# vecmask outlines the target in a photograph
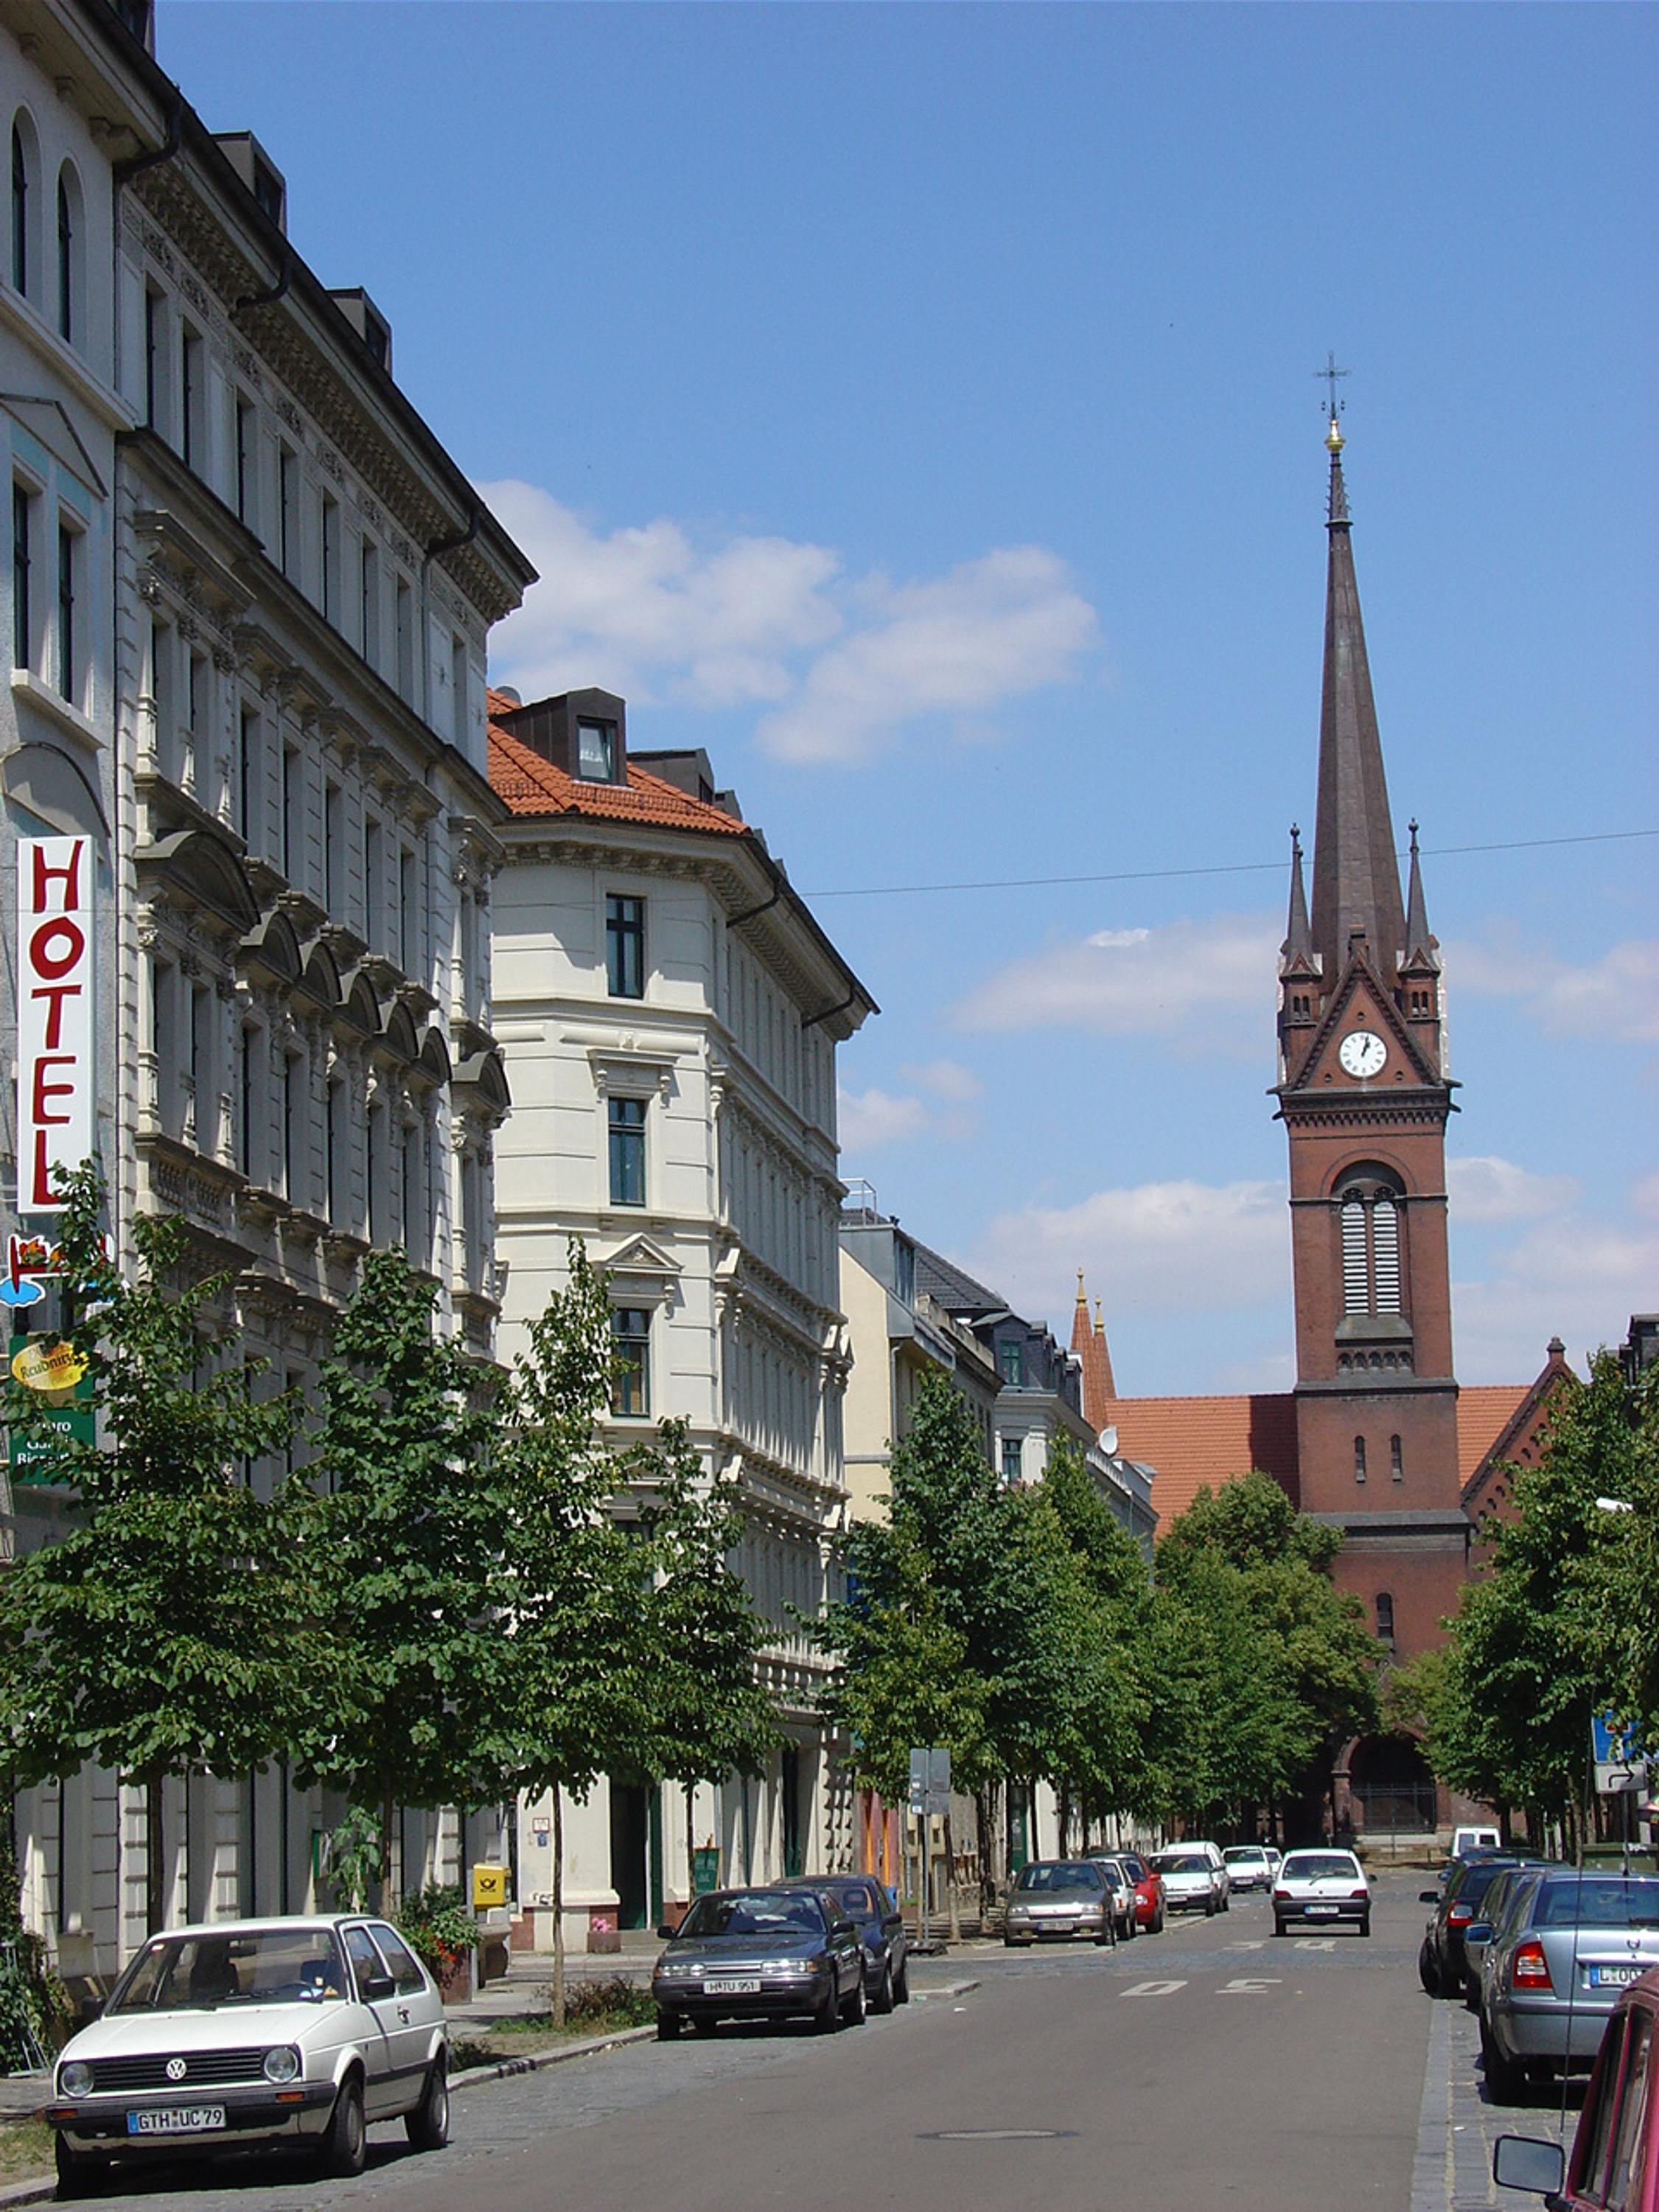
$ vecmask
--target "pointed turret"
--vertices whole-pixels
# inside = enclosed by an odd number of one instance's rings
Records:
[[[1109,1401],[1116,1399],[1115,1384],[1103,1326],[1101,1301],[1097,1298],[1094,1325],[1097,1370],[1105,1400]]]
[[[1418,837],[1419,825],[1414,818],[1409,824],[1410,852],[1405,944],[1405,970],[1419,967],[1438,968],[1437,941],[1431,934],[1427,921],[1425,900],[1422,885]]]
[[[1293,823],[1291,830],[1291,875],[1286,934],[1281,947],[1281,975],[1294,969],[1305,973],[1316,973],[1312,958],[1313,948],[1304,884],[1303,856],[1298,826]]]
[[[1079,1358],[1082,1387],[1082,1409],[1085,1420],[1098,1431],[1106,1423],[1105,1406],[1116,1395],[1097,1300],[1095,1326],[1090,1327],[1083,1271],[1079,1269],[1077,1294],[1070,1349]]]
[[[1316,829],[1314,859],[1311,939],[1328,990],[1342,970],[1354,940],[1363,938],[1367,957],[1384,984],[1392,988],[1405,945],[1405,927],[1382,754],[1352,557],[1351,525],[1341,463],[1343,439],[1334,415],[1326,442],[1331,456],[1328,526],[1329,542]]]

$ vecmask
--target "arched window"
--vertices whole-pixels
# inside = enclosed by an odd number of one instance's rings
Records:
[[[1367,1463],[1365,1438],[1362,1436],[1356,1436],[1354,1439],[1354,1476],[1357,1483],[1363,1484],[1367,1480]]]
[[[1336,1194],[1339,1209],[1344,1313],[1350,1316],[1398,1315],[1402,1310],[1399,1182],[1387,1170],[1364,1165],[1348,1171]]]
[[[1390,1471],[1392,1480],[1396,1482],[1403,1481],[1403,1449],[1401,1437],[1396,1434],[1390,1437]]]
[[[15,121],[11,134],[11,282],[19,295],[27,295],[29,274],[30,181],[29,152],[21,120]]]
[[[1395,1641],[1394,1601],[1391,1593],[1379,1591],[1376,1597],[1376,1635],[1379,1640],[1392,1647]]]
[[[73,344],[82,341],[84,314],[82,226],[82,204],[79,181],[72,165],[66,162],[60,172],[57,189],[56,222],[57,252],[57,311],[58,332],[66,343]]]

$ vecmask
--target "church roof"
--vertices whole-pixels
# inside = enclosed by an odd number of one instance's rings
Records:
[[[1392,986],[1405,945],[1405,921],[1380,740],[1352,556],[1351,526],[1341,464],[1342,439],[1334,418],[1328,443],[1331,450],[1327,599],[1316,822],[1313,870],[1311,933],[1328,991],[1341,972],[1353,936],[1363,933],[1379,975]]]

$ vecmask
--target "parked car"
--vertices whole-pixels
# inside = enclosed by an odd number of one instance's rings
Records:
[[[1477,1917],[1465,1925],[1462,1936],[1464,1960],[1464,1999],[1467,2008],[1478,2014],[1482,2010],[1486,1964],[1492,1943],[1516,1913],[1524,1910],[1529,1888],[1544,1872],[1556,1870],[1553,1862],[1529,1861],[1499,1870],[1477,1909]]]
[[[1199,1842],[1173,1845],[1157,1854],[1152,1863],[1163,1879],[1167,1911],[1201,1911],[1208,1917],[1228,1908],[1229,1892],[1224,1868],[1218,1849],[1212,1844]]]
[[[1272,1893],[1275,1936],[1283,1936],[1292,1923],[1337,1924],[1345,1920],[1354,1921],[1362,1937],[1370,1936],[1371,1903],[1369,1882],[1356,1855],[1345,1848],[1322,1848],[1292,1851],[1285,1856],[1274,1880]]]
[[[1659,1962],[1659,1876],[1564,1870],[1545,1875],[1528,1893],[1528,1910],[1509,1922],[1501,1941],[1491,1950],[1481,2023],[1481,2045],[1488,2093],[1503,2102],[1518,2098],[1527,2080],[1589,2064],[1620,1991]]]
[[[1659,2193],[1659,1973],[1646,1973],[1619,1996],[1606,2027],[1577,2124],[1570,2160],[1558,2141],[1500,2136],[1493,2148],[1493,2176],[1501,2186],[1543,2196],[1561,2212],[1598,2212],[1606,2206],[1649,2212]]]
[[[113,2160],[167,2159],[268,2144],[311,2144],[337,2176],[362,2171],[367,2124],[401,2117],[416,2148],[439,2148],[448,2137],[447,2033],[439,1991],[419,1960],[392,1928],[376,1919],[335,1915],[194,1925],[149,1938],[123,1972],[99,2017],[70,2039],[58,2061],[46,2118],[55,2131],[60,2194],[87,2195],[106,2179]]]
[[[1231,1890],[1235,1893],[1272,1888],[1276,1869],[1273,1856],[1265,1847],[1258,1844],[1230,1847],[1224,1851],[1223,1857]]]
[[[788,1877],[772,1886],[781,1891],[810,1889],[833,1899],[839,1911],[855,1923],[864,1951],[866,1995],[871,2010],[882,2014],[910,2000],[908,1978],[908,1940],[898,1908],[887,1887],[873,1876]]]
[[[1107,1946],[1115,1942],[1109,1887],[1103,1869],[1092,1861],[1033,1860],[1021,1870],[1007,1899],[1004,1943],[1012,1948],[1043,1941],[1083,1937]]]
[[[711,2033],[721,2018],[808,2016],[821,2033],[863,2021],[866,2011],[864,1949],[857,1927],[830,1896],[813,1887],[789,1892],[763,1888],[718,1890],[695,1899],[676,1929],[659,1929],[668,1940],[652,1972],[659,2039],[672,2041],[688,2019],[698,2033]]]
[[[1152,1933],[1162,1933],[1165,1918],[1165,1898],[1163,1880],[1155,1865],[1137,1851],[1117,1854],[1130,1875],[1134,1887],[1137,1929]]]
[[[1482,1824],[1456,1826],[1453,1830],[1449,1855],[1453,1860],[1463,1858],[1482,1850],[1499,1850],[1502,1847],[1499,1832],[1496,1826]]]
[[[1451,1997],[1462,1995],[1465,1986],[1464,1929],[1480,1917],[1480,1907],[1499,1874],[1515,1869],[1522,1863],[1515,1855],[1486,1854],[1453,1865],[1443,1892],[1424,1890],[1419,1901],[1434,1907],[1419,1948],[1418,1970],[1423,1987],[1431,1996]]]
[[[1106,1877],[1109,1887],[1111,1917],[1115,1941],[1132,1941],[1137,1931],[1137,1903],[1135,1882],[1121,1854],[1095,1853],[1089,1855]]]

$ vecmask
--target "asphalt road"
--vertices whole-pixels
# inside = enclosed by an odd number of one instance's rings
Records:
[[[1422,1919],[1416,1875],[1382,1880],[1370,1941],[1347,1931],[1277,1942],[1266,1902],[1243,1899],[1214,1921],[1189,1920],[1105,1954],[1085,1948],[1013,1954],[976,1948],[919,1972],[919,1984],[979,1977],[973,1991],[933,1998],[830,2039],[766,2027],[661,2045],[647,2042],[457,2094],[452,2146],[441,2154],[409,2154],[398,2131],[375,2130],[368,2172],[347,2185],[252,2161],[157,2173],[104,2202],[222,2212],[307,2212],[320,2205],[419,2212],[549,2212],[570,2206],[588,2212],[867,2212],[889,2206],[909,2212],[1409,2212],[1431,2014],[1413,1970]]]

